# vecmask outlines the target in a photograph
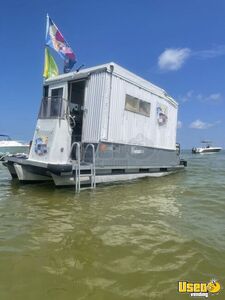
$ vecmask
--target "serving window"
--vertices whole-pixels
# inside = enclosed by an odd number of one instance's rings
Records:
[[[150,111],[151,105],[150,103],[137,98],[129,95],[127,93],[125,101],[125,110],[140,114],[149,117],[150,115]]]

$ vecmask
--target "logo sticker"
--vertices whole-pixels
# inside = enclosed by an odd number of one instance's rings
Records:
[[[168,110],[167,106],[166,106],[162,104],[158,104],[157,109],[157,117],[158,125],[161,126],[166,125],[168,120]]]
[[[44,155],[48,152],[47,149],[48,142],[48,138],[47,136],[45,137],[39,137],[35,139],[35,153],[39,155],[39,156],[43,156]]]
[[[205,282],[195,282],[179,281],[178,284],[178,292],[182,294],[190,294],[190,296],[195,297],[203,297],[208,298],[210,294],[215,295],[216,295],[220,292],[221,288],[221,286],[219,282],[217,280],[213,279],[211,281],[207,283]]]

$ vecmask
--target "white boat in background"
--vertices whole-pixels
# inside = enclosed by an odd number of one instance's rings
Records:
[[[24,144],[22,143],[11,139],[8,135],[0,134],[0,157],[4,156],[8,154],[25,153],[27,153],[29,148],[29,146],[28,144]]]
[[[202,142],[202,147],[196,147],[192,148],[192,153],[197,154],[210,153],[214,153],[218,152],[222,150],[222,147],[213,147],[211,146],[212,142],[210,141],[202,141],[201,144]]]

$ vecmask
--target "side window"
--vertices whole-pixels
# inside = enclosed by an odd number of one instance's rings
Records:
[[[64,99],[63,98],[63,87],[57,88],[49,89],[49,86],[44,86],[43,93],[43,97],[39,113],[39,118],[43,119],[50,118],[64,118],[65,116],[66,107],[66,103]]]
[[[138,113],[139,111],[139,106],[138,99],[133,97],[129,95],[126,95],[125,109],[129,111],[135,112]]]
[[[139,113],[142,114],[146,116],[150,116],[150,103],[140,100],[139,105]]]
[[[48,95],[49,85],[48,87],[47,85],[43,87],[43,96],[44,98],[48,97]]]
[[[140,114],[149,117],[150,115],[150,111],[151,105],[150,103],[139,99],[134,97],[127,94],[126,96],[125,105],[125,110]]]
[[[43,116],[47,116],[48,110],[48,94],[49,86],[44,86],[43,91],[43,95],[42,108],[41,115]]]
[[[46,117],[48,113],[48,104],[49,100],[48,102],[48,97],[44,97],[42,101],[41,111],[41,115],[42,117]]]

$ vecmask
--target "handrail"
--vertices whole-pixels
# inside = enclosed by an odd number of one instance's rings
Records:
[[[83,156],[83,160],[85,159],[85,155],[88,148],[91,147],[92,151],[92,171],[91,184],[92,188],[95,188],[96,186],[96,182],[95,178],[96,174],[95,161],[95,148],[93,144],[90,143],[86,145]]]
[[[77,192],[80,192],[80,143],[78,142],[73,142],[71,147],[70,158],[71,158],[74,146],[76,146],[76,157],[77,163],[75,171],[75,187]]]
[[[81,175],[81,145],[79,142],[73,142],[71,146],[70,157],[72,160],[73,162],[72,155],[73,152],[75,146],[76,148],[76,162],[77,163],[73,164],[73,172],[75,169],[74,179],[76,192],[80,192],[80,177],[84,175]],[[96,188],[96,182],[95,178],[96,174],[95,165],[95,148],[94,144],[87,144],[84,150],[83,156],[83,160],[82,161],[85,162],[85,156],[86,152],[89,147],[92,149],[92,163],[89,163],[91,172],[91,174],[88,174],[89,178],[90,178],[91,188]]]
[[[71,146],[70,157],[71,159],[72,152],[75,145],[77,146],[76,151],[76,155],[77,155],[79,162],[80,160],[80,143],[78,142],[73,142]],[[78,152],[77,150],[78,148],[79,150]]]
[[[93,159],[92,163],[95,164],[95,154],[94,156],[95,152],[95,148],[93,144],[89,143],[90,144],[87,144],[84,151],[83,158],[85,158],[85,155],[88,148],[91,147],[92,149],[92,156],[93,154],[92,159]]]

